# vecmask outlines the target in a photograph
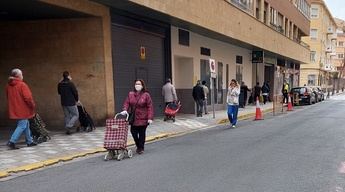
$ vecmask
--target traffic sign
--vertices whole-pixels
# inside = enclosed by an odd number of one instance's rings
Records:
[[[216,73],[216,67],[215,60],[210,58],[209,60],[210,70],[211,74],[214,73]]]

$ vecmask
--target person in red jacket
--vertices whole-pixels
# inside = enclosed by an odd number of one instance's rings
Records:
[[[144,147],[146,135],[146,130],[147,126],[153,122],[153,106],[150,94],[147,92],[145,84],[143,80],[140,79],[135,81],[134,91],[130,91],[124,103],[123,108],[122,115],[128,114],[127,111],[131,113],[134,112],[135,116],[134,117],[134,121],[131,126],[131,133],[134,140],[137,148],[136,152],[141,155],[144,151]]]
[[[7,145],[11,149],[19,149],[14,145],[18,140],[23,132],[24,132],[26,138],[27,146],[29,147],[37,145],[37,144],[33,142],[29,126],[29,121],[28,119],[32,118],[35,114],[35,104],[33,99],[32,94],[27,84],[23,80],[23,75],[21,69],[13,69],[9,78],[8,84],[6,88],[8,104],[9,119],[17,120],[17,127],[12,135],[10,140]]]

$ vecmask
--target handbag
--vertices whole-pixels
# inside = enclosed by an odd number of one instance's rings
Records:
[[[128,117],[128,121],[131,126],[134,122],[135,120],[135,115],[136,107],[141,97],[141,95],[140,95],[135,105],[133,106],[135,107],[130,106],[131,109]],[[129,99],[129,96],[128,97]]]

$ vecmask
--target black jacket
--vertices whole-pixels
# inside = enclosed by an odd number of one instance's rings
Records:
[[[204,100],[205,100],[205,95],[203,89],[203,87],[199,85],[197,85],[193,87],[193,97],[195,101]]]
[[[65,79],[59,83],[58,86],[58,93],[61,97],[61,105],[64,106],[74,106],[79,99],[78,94],[78,92],[74,84],[68,79]]]

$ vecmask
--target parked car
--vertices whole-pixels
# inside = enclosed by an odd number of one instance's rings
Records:
[[[311,87],[313,91],[316,95],[317,99],[316,98],[317,102],[320,102],[324,100],[325,98],[325,94],[322,90],[320,86],[311,86]]]
[[[303,104],[307,104],[312,105],[310,104],[316,103],[316,95],[311,88],[307,86],[302,86],[304,87],[296,87],[291,89],[291,91],[290,91],[293,96],[293,103]],[[298,99],[298,101],[295,101],[295,99]]]

